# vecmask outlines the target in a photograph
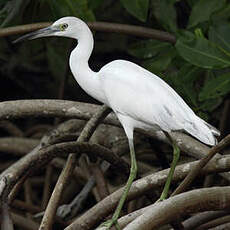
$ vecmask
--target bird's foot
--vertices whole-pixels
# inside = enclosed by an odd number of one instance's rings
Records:
[[[160,198],[155,202],[161,202],[167,199],[165,198]]]
[[[156,203],[161,202],[167,199],[167,197],[161,195],[161,197],[154,202]]]
[[[99,229],[102,229],[100,228],[107,230],[108,230],[114,225],[116,229],[117,230],[121,230],[117,221],[117,219],[110,219],[106,221],[99,226]]]
[[[167,194],[166,196],[163,194],[162,194],[159,199],[159,201],[163,201],[167,199]]]

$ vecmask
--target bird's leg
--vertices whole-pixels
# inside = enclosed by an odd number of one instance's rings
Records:
[[[166,136],[170,141],[172,143],[173,149],[173,160],[171,164],[171,166],[166,182],[162,193],[159,200],[161,201],[167,198],[170,185],[171,181],[172,180],[175,169],[176,166],[179,159],[180,154],[180,150],[176,143],[167,132],[164,132]]]
[[[129,144],[131,161],[131,165],[130,174],[124,190],[121,197],[118,205],[111,219],[100,225],[105,227],[108,229],[114,224],[117,230],[120,230],[120,228],[117,222],[119,216],[125,201],[131,186],[134,179],[135,179],[137,172],[137,166],[135,154],[133,139],[129,139]]]

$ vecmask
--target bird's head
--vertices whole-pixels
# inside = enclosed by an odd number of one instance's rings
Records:
[[[75,17],[63,17],[54,22],[51,26],[32,32],[24,35],[15,40],[14,43],[26,40],[30,40],[43,37],[53,36],[57,36],[73,38],[78,39],[80,35],[82,30],[87,27],[85,23],[81,20]]]

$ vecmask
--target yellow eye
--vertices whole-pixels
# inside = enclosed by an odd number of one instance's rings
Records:
[[[67,29],[68,25],[68,24],[65,23],[60,25],[60,30],[63,31],[66,29]]]

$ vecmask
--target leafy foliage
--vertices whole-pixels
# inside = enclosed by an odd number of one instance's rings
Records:
[[[160,0],[154,0],[156,1],[152,1],[153,13],[157,20],[160,22],[164,29],[168,30],[169,31],[176,32],[177,28],[177,19],[176,10],[174,6],[174,2],[176,1]]]
[[[224,0],[200,0],[196,2],[197,3],[193,6],[189,19],[188,28],[191,28],[198,25],[200,23],[208,21],[213,13],[221,9],[225,5],[226,1]]]
[[[179,54],[187,61],[193,64],[194,65],[205,68],[210,69],[224,68],[230,66],[230,56],[229,56],[218,46],[214,43],[211,42],[205,38],[201,37],[195,38],[191,40],[190,39],[188,40],[183,37],[180,37],[177,41],[176,45],[175,46]]]
[[[133,60],[164,79],[176,90],[197,113],[207,118],[223,101],[230,91],[230,5],[229,1],[223,0],[124,0],[117,1],[107,0],[43,0],[39,1],[31,0],[2,0],[0,4],[0,21],[1,27],[7,27],[13,25],[44,21],[51,21],[64,16],[73,15],[87,21],[93,21],[98,20],[128,24],[139,24],[143,26],[168,32],[176,36],[176,43],[172,44],[151,39],[138,39],[134,37],[103,33],[96,33],[95,50],[92,59],[93,67],[98,69],[107,62],[119,58],[123,58]],[[56,97],[58,85],[61,85],[67,70],[69,52],[72,42],[67,39],[54,39],[48,41],[44,39],[31,43],[21,44],[12,50],[12,46],[6,39],[2,39],[0,50],[0,74],[17,83],[20,88],[32,94],[31,85],[26,83],[20,78],[16,77],[20,72],[32,75],[39,75],[37,90],[46,89],[46,97]],[[77,94],[76,83],[72,83],[72,79],[70,76],[67,97],[72,97]]]
[[[222,24],[222,23],[220,24],[215,26],[211,26],[209,30],[209,37],[210,41],[211,41],[217,44],[222,47],[224,52],[226,52],[229,56],[230,54],[230,42],[229,44],[230,38],[230,32],[229,34],[230,29],[230,25],[228,24]]]
[[[93,12],[88,7],[88,1],[86,0],[70,1],[72,0],[51,0],[53,1],[49,1],[50,7],[52,11],[55,18],[58,18],[71,15],[82,18],[84,20],[94,21],[95,19]]]
[[[131,14],[140,20],[144,22],[146,21],[147,17],[148,10],[149,0],[120,0],[122,4],[130,14]]]
[[[230,85],[230,73],[226,73],[214,78],[207,82],[207,83],[201,91],[199,97],[201,101],[218,98],[218,97],[226,95],[229,91]]]

